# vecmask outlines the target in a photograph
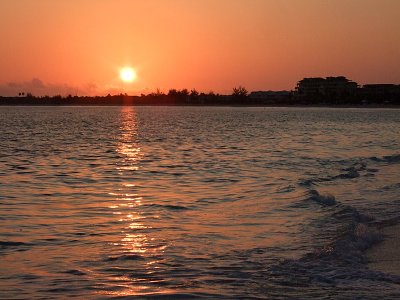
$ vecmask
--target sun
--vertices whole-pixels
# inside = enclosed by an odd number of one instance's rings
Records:
[[[135,70],[129,67],[125,67],[120,70],[120,77],[122,81],[129,83],[129,82],[133,82],[136,78],[137,76]]]

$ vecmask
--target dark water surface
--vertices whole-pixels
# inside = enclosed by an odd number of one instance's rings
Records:
[[[367,269],[364,250],[381,238],[370,224],[400,216],[400,110],[267,108],[146,107],[0,107],[0,299],[39,299],[77,297],[84,298],[118,298],[127,296],[185,298],[307,298],[368,299],[400,297],[400,278]]]

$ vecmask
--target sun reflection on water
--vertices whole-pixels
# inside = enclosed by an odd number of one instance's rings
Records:
[[[143,199],[137,191],[137,184],[130,181],[133,173],[139,170],[139,163],[142,156],[142,151],[139,145],[136,116],[134,108],[130,107],[122,107],[121,116],[120,134],[116,150],[121,156],[119,163],[115,166],[118,173],[124,180],[116,190],[108,194],[114,197],[115,203],[109,206],[113,214],[118,216],[118,221],[121,222],[121,236],[119,241],[114,243],[115,249],[119,256],[136,255],[142,258],[141,262],[149,273],[153,273],[157,268],[157,262],[166,247],[157,245],[155,238],[149,236],[148,231],[153,228],[146,222],[147,218],[143,211]],[[146,290],[152,289],[151,279],[131,276],[124,279],[123,290],[112,292],[120,296],[144,294]],[[121,281],[121,275],[113,280]]]
[[[130,190],[134,188],[136,184],[124,182],[117,193],[112,193],[116,198],[119,203],[115,209],[122,212],[119,221],[129,224],[123,227],[122,232],[124,235],[119,246],[123,246],[125,251],[134,252],[136,251],[142,253],[146,252],[145,243],[147,241],[147,237],[143,234],[133,234],[130,232],[148,227],[141,222],[146,218],[141,216],[140,206],[142,198],[136,193],[132,193]],[[117,148],[117,152],[122,155],[122,161],[116,168],[123,176],[130,172],[137,171],[139,168],[138,164],[141,156],[141,150],[139,146],[137,134],[137,124],[135,110],[131,107],[123,107],[121,113],[121,121],[119,141]]]

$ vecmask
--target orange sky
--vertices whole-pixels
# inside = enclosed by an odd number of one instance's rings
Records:
[[[183,88],[229,93],[234,86],[243,85],[249,90],[268,90],[293,89],[297,81],[306,76],[344,75],[360,83],[400,83],[400,0],[157,0],[0,0],[0,95],[12,94],[19,90],[36,94],[72,93],[80,95],[125,92],[132,94],[147,93],[156,89]],[[137,80],[131,84],[122,84],[117,73],[124,65],[136,68]]]

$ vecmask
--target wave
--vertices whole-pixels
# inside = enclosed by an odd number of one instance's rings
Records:
[[[327,245],[308,254],[297,260],[287,260],[271,268],[271,278],[279,278],[286,277],[287,284],[294,285],[304,284],[309,285],[314,283],[335,285],[361,279],[373,281],[385,281],[400,284],[400,276],[391,275],[380,272],[369,270],[366,263],[365,250],[384,239],[377,229],[364,223],[357,223],[341,236],[332,244]]]
[[[365,158],[358,158],[333,162],[325,162],[326,165],[338,164],[342,166],[343,165],[350,165],[349,167],[341,168],[341,173],[334,175],[322,176],[300,180],[299,185],[306,187],[310,187],[318,185],[324,182],[328,182],[338,180],[353,179],[364,176],[374,176],[380,169],[367,167],[370,162],[377,163],[395,164],[400,163],[400,154],[387,155],[389,156],[378,157],[374,156]]]
[[[390,155],[381,157],[370,157],[369,160],[379,162],[383,162],[391,164],[395,164],[400,163],[400,154],[392,154],[394,155]]]
[[[30,249],[33,244],[23,242],[9,241],[0,241],[0,255],[2,255],[15,251],[26,251]]]
[[[384,190],[395,190],[400,189],[400,182],[398,183],[387,185],[381,188]]]
[[[337,204],[336,200],[334,196],[329,194],[325,195],[321,195],[317,190],[314,189],[309,191],[310,196],[309,199],[318,203],[325,206],[332,206]]]
[[[83,276],[88,274],[84,272],[76,269],[70,269],[72,270],[68,270],[63,273],[77,276]]]
[[[400,276],[388,274],[368,269],[367,260],[365,253],[371,246],[382,241],[384,238],[380,231],[382,227],[395,225],[400,223],[400,216],[384,220],[377,221],[371,216],[360,213],[357,209],[351,206],[342,204],[332,195],[325,195],[321,194],[315,189],[309,189],[307,201],[313,201],[322,206],[332,207],[333,211],[329,217],[345,226],[339,227],[343,230],[337,232],[334,241],[317,249],[312,252],[305,255],[299,259],[291,260],[286,260],[273,266],[268,270],[270,277],[276,284],[288,286],[302,286],[325,285],[333,287],[340,285],[352,284],[356,281],[365,280],[372,282],[385,282],[389,284],[400,284]],[[326,226],[333,225],[329,222],[325,222]]]
[[[26,247],[31,246],[31,244],[22,242],[6,241],[0,241],[0,249],[3,249],[13,247],[13,248],[18,247]]]
[[[370,224],[377,227],[377,228],[381,228],[385,227],[392,226],[399,224],[400,224],[400,216],[396,216],[388,219],[376,221],[371,223]]]
[[[157,204],[153,203],[154,204],[144,204],[143,206],[153,207],[158,208],[170,210],[174,211],[189,210],[190,208],[185,206],[179,205],[172,205],[168,204],[168,205]]]
[[[372,157],[352,159],[336,162],[327,162],[326,165],[339,166],[339,174],[317,176],[299,181],[299,185],[306,189],[303,200],[299,201],[303,208],[310,207],[303,204],[310,201],[326,208],[327,217],[322,224],[328,228],[321,227],[320,230],[325,231],[333,238],[331,242],[316,249],[298,259],[285,260],[269,268],[269,278],[279,286],[308,287],[318,286],[320,288],[324,286],[334,294],[340,286],[344,289],[352,289],[354,284],[364,281],[362,285],[365,290],[359,293],[369,297],[367,290],[369,286],[387,288],[389,295],[393,289],[393,284],[396,286],[400,284],[400,276],[376,271],[369,269],[367,263],[366,250],[385,239],[380,229],[385,227],[400,224],[400,216],[396,216],[382,220],[377,220],[372,216],[361,213],[353,206],[344,204],[337,200],[335,196],[330,194],[321,194],[317,189],[322,183],[340,180],[352,180],[364,176],[374,176],[380,169],[381,164],[400,164],[400,155],[396,154],[381,157]],[[384,187],[388,189],[398,189],[399,183]],[[400,292],[395,295],[400,297]]]
[[[104,261],[130,261],[143,260],[144,258],[143,256],[135,254],[126,254],[122,255],[113,257],[109,257]]]

